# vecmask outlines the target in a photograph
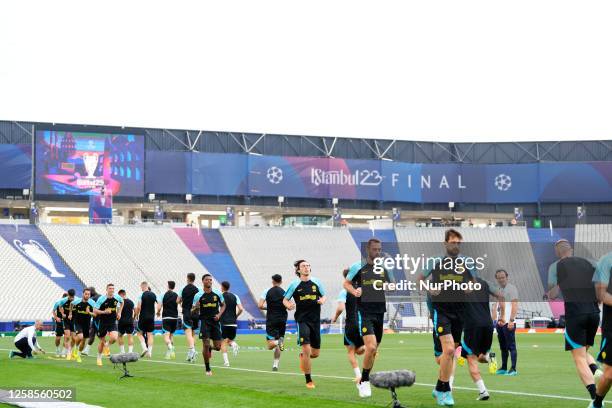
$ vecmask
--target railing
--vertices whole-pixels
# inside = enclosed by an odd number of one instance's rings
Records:
[[[15,219],[11,217],[9,218],[0,219],[0,224],[11,225],[16,225],[14,226],[21,225],[28,225],[30,220],[26,219]]]
[[[443,225],[436,225],[432,224],[424,225],[405,225],[401,223],[396,223],[395,226],[396,229],[422,228],[426,229],[428,228],[437,229],[460,228],[465,228],[484,229],[491,228],[489,229],[504,228],[513,228],[517,227],[522,228],[526,228],[527,226],[526,222],[521,221],[514,225],[506,225],[500,226],[488,224],[484,224],[462,225],[462,223]]]

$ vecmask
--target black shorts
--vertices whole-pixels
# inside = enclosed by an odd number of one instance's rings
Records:
[[[597,356],[597,361],[598,361],[607,365],[612,366],[612,332],[602,332],[600,350]]]
[[[129,322],[123,322],[119,321],[118,325],[118,329],[119,335],[123,336],[123,335],[127,334],[131,335],[134,334],[134,325],[133,321]]]
[[[433,341],[434,355],[436,357],[438,357],[442,355],[443,351],[440,340],[434,328],[432,332]]]
[[[461,341],[461,337],[463,330],[463,322],[459,314],[451,311],[433,309],[433,323],[434,333],[439,337],[445,335],[452,335],[454,342],[458,345]]]
[[[311,347],[315,349],[320,349],[321,342],[320,327],[320,321],[307,321],[303,322],[297,322],[297,343],[299,346],[307,344],[310,344]]]
[[[200,319],[200,326],[199,339],[210,339],[216,341],[222,340],[222,331],[220,322],[215,320],[211,318],[212,319]]]
[[[149,333],[154,331],[154,318],[150,317],[139,318],[137,325],[137,330],[142,333]]]
[[[223,325],[222,328],[222,338],[225,339],[234,340],[236,337],[237,330],[237,326],[233,326]]]
[[[63,321],[64,332],[65,331],[69,331],[73,332],[74,330],[74,320],[69,319],[65,318]]]
[[[79,319],[75,320],[74,325],[74,331],[78,334],[82,334],[85,336],[89,336],[90,330],[90,325],[91,319],[87,318],[89,319]]]
[[[162,322],[162,332],[165,333],[171,333],[171,334],[175,333],[177,327],[178,321],[178,319],[163,319]]]
[[[377,343],[381,343],[383,332],[384,317],[384,313],[376,313],[364,312],[358,311],[358,322],[361,336],[371,335],[375,335]]]
[[[97,332],[97,336],[100,337],[104,337],[112,332],[117,332],[117,321],[115,320],[111,322],[106,322],[100,321],[98,325]]]
[[[493,329],[491,325],[487,327],[480,327],[466,328],[464,331],[464,337],[461,343],[463,352],[464,350],[467,355],[473,355],[477,356],[488,353],[491,349],[493,338]]]
[[[63,321],[59,322],[56,321],[55,324],[55,333],[56,337],[60,337],[64,335],[64,330]]]
[[[89,338],[91,339],[95,339],[99,325],[99,320],[95,319],[92,319],[90,326],[89,334]]]
[[[582,347],[594,345],[594,341],[599,325],[599,314],[592,313],[594,314],[585,314],[566,318],[565,337],[565,350],[568,351]]]
[[[345,323],[343,341],[344,339],[344,345],[356,348],[356,349],[361,347],[364,345],[362,337],[360,331],[360,327],[356,321],[346,321]]]
[[[277,340],[280,338],[285,336],[286,326],[286,321],[266,321],[266,340]]]
[[[187,313],[183,313],[183,315],[182,320],[184,329],[190,329],[197,330],[199,317],[197,315],[195,316],[191,316],[193,315],[189,312]]]

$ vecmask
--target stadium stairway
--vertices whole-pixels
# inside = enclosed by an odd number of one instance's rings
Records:
[[[383,244],[383,251],[394,257],[399,251],[396,235],[394,230],[377,230],[373,231],[369,229],[351,229],[350,232],[352,237],[360,251],[363,253],[361,246],[367,242],[370,238],[375,237],[381,240]],[[414,306],[412,302],[404,302],[404,307],[399,309],[399,315],[403,317],[415,316]],[[403,271],[397,271],[398,273],[394,273],[394,280],[398,281],[405,278]],[[397,294],[403,296],[410,296],[410,291],[402,291]]]
[[[81,293],[84,286],[83,283],[66,263],[40,230],[36,226],[30,225],[19,225],[18,227],[10,225],[0,225],[0,236],[22,256],[30,262],[38,270],[45,276],[66,291],[72,288],[76,290],[77,294]]]
[[[199,230],[195,228],[181,227],[183,228],[174,228],[175,232],[187,247],[204,267],[211,273],[218,282],[228,280],[231,284],[230,291],[239,296],[246,312],[256,319],[263,318],[262,312],[258,309],[257,304],[242,275],[238,269],[218,229],[205,229]]]
[[[540,274],[540,277],[544,287],[547,288],[549,266],[557,260],[554,250],[553,244],[560,239],[566,239],[573,244],[574,240],[575,232],[574,228],[565,228],[553,229],[552,235],[550,229],[541,229],[531,228],[527,230],[534,257]],[[559,316],[564,314],[564,305],[562,301],[549,301],[549,304],[555,318],[559,318]]]
[[[187,247],[196,255],[207,254],[211,254],[212,251],[208,244],[202,235],[197,229],[193,228],[183,228],[173,228],[175,232]]]

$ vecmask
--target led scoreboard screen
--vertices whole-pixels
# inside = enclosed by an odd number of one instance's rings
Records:
[[[102,188],[114,196],[144,196],[144,136],[138,134],[106,132],[89,132],[62,130],[36,129],[35,162],[35,190],[37,194],[62,195],[90,195],[99,194]]]

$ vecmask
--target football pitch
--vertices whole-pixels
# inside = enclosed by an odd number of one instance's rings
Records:
[[[140,360],[128,367],[134,378],[118,379],[122,372],[105,358],[103,367],[97,367],[95,357],[83,357],[83,363],[54,358],[53,337],[39,338],[48,354],[31,360],[8,359],[8,350],[12,348],[12,338],[0,338],[0,390],[15,387],[75,387],[78,401],[108,407],[143,406],[255,407],[318,406],[322,407],[387,406],[390,401],[390,392],[373,387],[373,397],[367,400],[360,399],[352,379],[353,373],[348,363],[341,335],[325,335],[322,339],[321,357],[313,362],[313,377],[317,389],[306,389],[303,375],[299,372],[298,351],[294,336],[288,335],[287,350],[282,354],[279,372],[271,372],[272,352],[263,349],[264,337],[260,335],[244,335],[236,337],[241,349],[236,358],[230,353],[231,368],[224,368],[221,352],[213,352],[213,377],[205,377],[201,353],[195,363],[185,363],[185,338],[176,336],[176,360],[164,360],[165,347],[161,336],[156,336],[153,358]],[[517,334],[519,355],[517,377],[489,375],[487,365],[481,365],[481,372],[491,395],[490,401],[476,401],[477,391],[469,376],[467,366],[457,368],[454,393],[456,407],[475,407],[490,406],[514,408],[531,407],[586,407],[589,403],[586,390],[578,379],[570,354],[563,351],[563,334]],[[437,378],[437,366],[433,360],[431,334],[393,334],[384,336],[374,370],[412,369],[416,374],[416,385],[399,389],[398,395],[403,405],[409,407],[436,407],[431,392]],[[111,352],[118,353],[118,346],[112,345]],[[498,351],[496,340],[492,351]],[[141,351],[137,343],[134,350]]]

